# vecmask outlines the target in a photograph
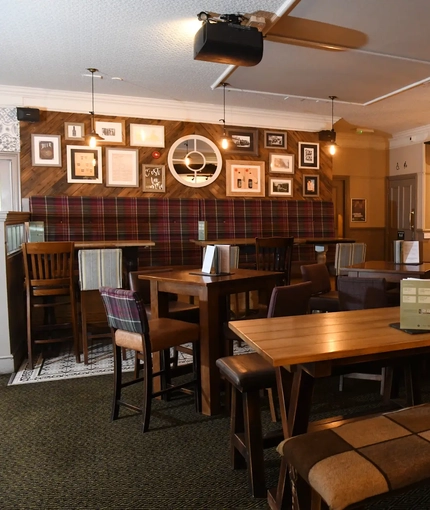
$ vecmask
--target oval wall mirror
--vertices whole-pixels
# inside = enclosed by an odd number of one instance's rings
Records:
[[[187,186],[192,187],[203,187],[208,185],[215,181],[221,171],[222,165],[222,157],[219,149],[212,141],[205,137],[200,135],[187,135],[177,140],[171,147],[168,154],[168,165],[172,174],[178,181]]]

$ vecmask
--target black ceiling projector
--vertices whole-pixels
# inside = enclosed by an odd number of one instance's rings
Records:
[[[261,32],[257,28],[224,22],[205,22],[196,34],[194,41],[194,59],[199,60],[239,66],[255,66],[261,61],[263,54],[263,37]]]

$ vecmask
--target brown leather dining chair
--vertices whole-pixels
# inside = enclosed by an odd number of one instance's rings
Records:
[[[80,362],[80,353],[74,277],[73,267],[74,261],[74,246],[72,242],[33,242],[22,244],[24,265],[27,320],[27,339],[29,368],[34,369],[34,346],[68,341],[72,340],[76,362]]]
[[[332,312],[339,311],[339,305],[338,292],[331,289],[330,275],[326,264],[320,263],[315,264],[303,265],[300,268],[303,281],[308,281],[312,283],[312,296],[310,300],[310,309],[311,313],[315,311],[326,312]]]
[[[112,340],[114,352],[114,391],[112,409],[112,421],[118,419],[121,406],[142,414],[142,432],[148,431],[150,422],[152,399],[158,396],[164,395],[176,390],[188,389],[189,385],[193,388],[196,411],[201,411],[200,361],[199,350],[199,325],[168,318],[161,318],[148,320],[143,301],[138,293],[132,290],[101,287],[100,292],[105,307],[107,320],[112,332]],[[193,347],[193,375],[188,381],[173,385],[170,364],[170,349],[184,343],[191,343]],[[134,378],[123,381],[121,349],[129,349],[135,351],[137,363]],[[143,388],[142,404],[139,406],[122,399],[123,390],[131,385],[143,382]],[[157,371],[153,370],[152,354],[158,351],[161,355],[161,369]],[[153,381],[158,375],[161,379],[161,390],[153,391]]]

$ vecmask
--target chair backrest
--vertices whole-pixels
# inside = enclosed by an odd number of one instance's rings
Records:
[[[292,256],[294,244],[294,237],[271,237],[269,238],[256,238],[255,242],[256,250],[256,268],[259,270],[276,271],[285,272],[285,284],[288,285],[290,283]]]
[[[150,274],[169,271],[173,269],[164,267],[160,268],[155,267],[136,271],[129,271],[129,286],[132,291],[138,292],[145,305],[149,305],[151,303],[150,292],[150,281],[148,280],[139,279],[139,275],[151,273]],[[177,301],[178,295],[169,293],[169,301]]]
[[[358,263],[365,262],[366,256],[366,251],[367,245],[364,243],[337,243],[336,245],[335,260],[334,264],[336,275],[340,275],[340,267],[346,267]]]
[[[330,292],[331,286],[330,275],[326,264],[321,263],[319,264],[315,264],[303,265],[300,267],[303,281],[306,282],[308,281],[312,283],[312,295],[319,295],[325,293]]]
[[[343,276],[339,276],[337,282],[340,310],[356,310],[363,309],[380,308],[389,306],[387,292],[386,280],[383,278],[367,278]]]
[[[78,255],[79,279],[80,289],[84,291],[89,290],[97,290],[103,286],[107,287],[122,288],[122,250],[117,248],[112,249],[97,249],[79,250]]]
[[[143,301],[138,293],[131,290],[106,287],[101,287],[99,290],[103,301],[109,326],[115,330],[117,329],[134,333],[139,333],[145,336],[149,331],[149,326]]]
[[[73,288],[73,274],[74,246],[72,242],[34,242],[30,243],[23,243],[22,247],[24,264],[25,278],[27,290],[31,289],[33,294],[38,296],[49,295],[58,295],[69,294]]]
[[[309,313],[309,303],[312,293],[312,285],[310,281],[297,284],[275,287],[272,292],[270,302],[268,308],[267,317],[275,317],[299,315],[303,315]]]

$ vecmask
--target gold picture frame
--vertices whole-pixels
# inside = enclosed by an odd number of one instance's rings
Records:
[[[265,163],[260,161],[226,160],[226,196],[255,197],[265,197]]]
[[[113,121],[95,120],[95,130],[97,134],[104,139],[97,142],[103,144],[118,145],[125,145],[125,121]]]
[[[65,132],[65,140],[84,141],[85,137],[85,124],[81,123],[65,122],[64,126]]]

